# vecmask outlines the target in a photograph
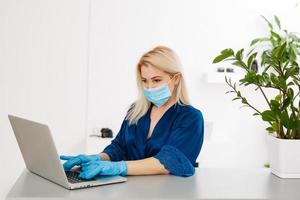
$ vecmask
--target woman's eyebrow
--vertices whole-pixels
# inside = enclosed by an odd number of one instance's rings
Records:
[[[163,77],[160,76],[153,76],[155,77],[151,77],[150,79],[161,78]],[[143,77],[142,77],[142,79],[147,79]]]

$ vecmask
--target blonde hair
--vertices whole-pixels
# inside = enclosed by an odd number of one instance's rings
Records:
[[[182,73],[181,67],[181,63],[178,57],[175,52],[171,49],[167,47],[162,46],[158,46],[153,49],[145,53],[140,59],[137,65],[136,71],[136,75],[138,91],[138,98],[130,107],[127,113],[126,118],[129,122],[129,124],[137,124],[138,120],[147,112],[151,104],[145,97],[143,93],[143,90],[141,78],[141,67],[144,66],[149,66],[149,65],[165,72],[172,76],[179,73],[181,77],[177,86],[178,87],[174,87],[174,92],[176,92],[176,102],[182,105],[186,105],[190,104],[187,92],[186,85]]]

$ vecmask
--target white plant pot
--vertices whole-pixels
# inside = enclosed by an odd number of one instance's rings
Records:
[[[284,178],[300,178],[300,140],[282,139],[277,138],[269,134],[268,139],[268,146],[270,162],[270,166],[271,172],[279,177]]]

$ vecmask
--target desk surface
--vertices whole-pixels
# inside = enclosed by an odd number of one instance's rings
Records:
[[[226,199],[282,199],[286,200],[291,199],[300,199],[300,179],[282,179],[270,173],[269,169],[224,169],[198,168],[194,176],[185,178],[168,175],[142,176],[128,176],[127,182],[90,188],[71,191],[63,188],[25,170],[21,175],[7,196],[8,199],[22,199],[26,198],[45,199],[136,199]]]

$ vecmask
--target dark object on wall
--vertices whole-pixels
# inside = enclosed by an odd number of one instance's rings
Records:
[[[226,68],[226,72],[231,73],[235,72],[234,71],[234,69],[232,68]]]
[[[225,68],[223,67],[218,67],[217,70],[217,72],[224,72],[225,70]]]
[[[256,60],[254,60],[251,66],[251,70],[254,70],[252,71],[258,72],[258,64]]]
[[[113,137],[113,133],[111,129],[107,128],[103,128],[99,131],[101,131],[101,137],[104,138],[112,138]]]

